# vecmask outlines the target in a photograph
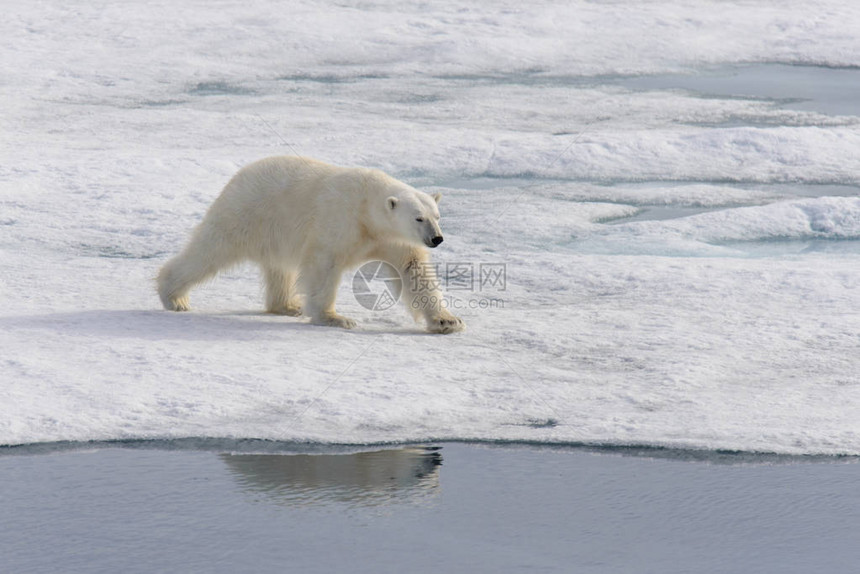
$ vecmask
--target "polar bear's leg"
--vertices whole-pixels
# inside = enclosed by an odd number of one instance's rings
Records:
[[[267,312],[292,316],[298,316],[302,314],[301,302],[295,290],[296,277],[294,271],[268,266],[264,268],[266,287],[266,306]]]
[[[355,327],[356,323],[353,319],[337,314],[335,310],[335,300],[342,272],[331,257],[323,255],[316,255],[312,260],[303,262],[300,274],[300,279],[302,290],[306,295],[306,312],[311,318],[313,323],[350,329]]]
[[[424,317],[429,332],[446,334],[461,331],[465,328],[465,323],[446,309],[444,296],[434,267],[426,250],[422,248],[396,244],[380,246],[374,255],[396,267],[401,275],[403,282],[402,301],[416,319]]]
[[[165,309],[176,311],[190,311],[190,306],[188,294],[194,286],[209,279],[217,273],[219,267],[206,262],[195,259],[192,255],[184,252],[166,263],[162,268],[158,276],[158,292]]]
[[[190,310],[190,304],[188,296],[191,286],[189,282],[182,276],[180,255],[172,259],[162,267],[157,278],[158,286],[158,292],[164,308],[171,311],[186,311]]]
[[[175,311],[189,311],[190,307],[188,294],[193,287],[213,277],[220,270],[231,265],[237,261],[238,257],[228,249],[221,240],[208,241],[206,232],[198,232],[181,253],[167,262],[161,269],[157,278],[159,295],[165,309]]]

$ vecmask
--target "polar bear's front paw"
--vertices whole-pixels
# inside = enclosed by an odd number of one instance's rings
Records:
[[[338,327],[346,329],[353,329],[356,325],[356,321],[350,318],[336,314],[324,316],[318,319],[314,320],[315,324],[327,326]]]
[[[461,331],[465,328],[465,324],[460,318],[448,313],[436,317],[428,320],[427,323],[427,330],[432,333],[447,334]]]
[[[269,309],[268,312],[273,314],[297,317],[302,315],[302,310],[301,306],[288,305],[286,306],[280,307],[273,309]]]

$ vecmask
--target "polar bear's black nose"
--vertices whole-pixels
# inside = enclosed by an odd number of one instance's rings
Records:
[[[432,238],[432,241],[434,248],[443,242],[443,237],[441,236],[436,236]]]

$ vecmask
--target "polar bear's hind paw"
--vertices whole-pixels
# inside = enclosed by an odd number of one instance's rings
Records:
[[[180,312],[189,311],[191,310],[189,299],[187,296],[167,300],[164,305],[167,310]]]

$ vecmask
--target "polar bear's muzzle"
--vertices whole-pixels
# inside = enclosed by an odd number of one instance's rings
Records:
[[[443,242],[442,232],[438,223],[432,218],[425,218],[421,217],[417,219],[422,223],[423,230],[422,228],[423,241],[428,247],[435,248]]]
[[[425,240],[426,245],[431,248],[435,248],[436,247],[443,242],[444,238],[440,235],[438,235],[431,238]]]

